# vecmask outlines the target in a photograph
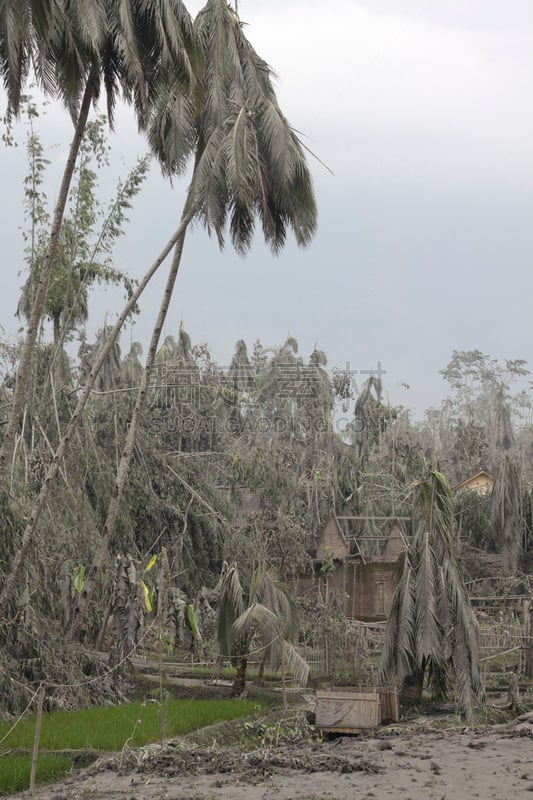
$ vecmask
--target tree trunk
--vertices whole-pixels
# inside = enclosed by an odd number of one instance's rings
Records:
[[[416,669],[413,673],[404,679],[399,695],[400,703],[406,705],[416,705],[421,702],[424,682],[424,669]]]
[[[236,671],[231,694],[235,697],[240,697],[245,693],[246,685],[247,659],[245,655],[239,655],[237,659]]]
[[[533,599],[531,599],[524,610],[524,675],[529,678],[533,678]]]
[[[259,666],[258,675],[256,683],[259,686],[264,686],[265,684],[264,677],[265,667],[265,663],[266,659],[264,656],[261,661]]]
[[[98,376],[107,357],[117,338],[126,319],[129,315],[152,277],[176,244],[191,219],[187,218],[180,225],[163,250],[137,287],[118,319],[109,337],[102,347],[87,379],[74,411],[47,471],[45,478],[33,507],[12,565],[10,574],[6,577],[0,598],[0,619],[4,616],[13,593],[20,570],[23,565],[41,514],[49,495],[50,490],[67,448],[78,427],[84,409]]]
[[[53,318],[53,341],[54,347],[57,351],[60,345],[61,337],[60,316],[56,314]]]
[[[186,232],[185,224],[176,245],[174,254],[158,316],[153,331],[142,380],[128,430],[111,497],[101,537],[85,587],[85,597],[77,615],[73,618],[68,637],[73,638],[85,621],[91,600],[100,583],[103,566],[108,553],[112,535],[123,495],[144,407],[151,374],[161,333],[167,314],[181,260]],[[185,221],[185,212],[182,220]]]
[[[66,164],[54,213],[47,251],[41,267],[25,340],[20,359],[10,412],[0,452],[0,488],[5,486],[7,470],[12,458],[16,434],[20,427],[31,369],[32,358],[44,307],[54,260],[59,240],[60,231],[75,165],[82,139],[85,132],[92,101],[94,97],[94,77],[92,71],[88,78]]]
[[[285,713],[287,710],[287,702],[286,679],[285,654],[285,642],[282,630],[280,637],[280,656],[281,678],[282,705]]]

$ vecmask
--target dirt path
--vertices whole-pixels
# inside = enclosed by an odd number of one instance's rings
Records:
[[[130,755],[128,766],[121,769],[116,759],[109,759],[63,781],[36,791],[36,800],[228,800],[382,800],[394,797],[410,800],[516,800],[533,796],[533,724],[531,730],[404,733],[365,738],[346,737],[330,742],[290,745],[247,751],[237,748],[198,749],[181,751],[169,746],[165,750],[152,746]]]

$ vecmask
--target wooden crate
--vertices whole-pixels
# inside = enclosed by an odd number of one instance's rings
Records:
[[[378,694],[380,698],[381,708],[381,722],[385,723],[392,722],[398,722],[400,718],[398,696],[396,687],[377,687],[375,690]],[[371,690],[362,690],[366,692]]]
[[[374,691],[370,692],[333,690],[316,691],[316,725],[322,732],[352,733],[378,726],[381,721],[381,706],[379,694]]]
[[[400,717],[399,701],[398,697],[397,688],[392,686],[383,686],[379,687],[336,687],[335,691],[360,694],[378,694],[381,702],[381,723],[398,722]]]

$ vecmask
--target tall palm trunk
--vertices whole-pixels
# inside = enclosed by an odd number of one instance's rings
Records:
[[[45,303],[54,259],[58,244],[61,227],[75,165],[86,126],[95,92],[95,74],[93,68],[88,78],[66,164],[54,213],[47,250],[40,271],[39,278],[30,316],[26,337],[20,359],[11,408],[0,452],[0,489],[5,486],[7,470],[13,456],[16,433],[20,427],[31,369],[32,358]]]
[[[422,699],[423,687],[424,683],[425,667],[416,669],[403,680],[399,695],[399,700],[401,704],[410,705],[416,705],[420,703]]]
[[[122,327],[150,280],[183,234],[188,223],[186,221],[180,225],[150,269],[146,274],[124,308],[109,336],[102,347],[87,379],[77,404],[48,469],[39,493],[36,499],[8,576],[5,581],[0,596],[0,619],[4,616],[8,605],[11,600],[18,576],[27,556],[28,549],[33,539],[38,522],[65,453],[70,442],[78,427],[80,419],[96,380],[109,353],[117,339]]]
[[[182,219],[181,234],[176,244],[173,258],[159,312],[152,334],[143,376],[132,415],[120,461],[116,474],[114,485],[100,541],[84,588],[83,601],[72,621],[68,635],[73,638],[85,623],[90,602],[96,590],[100,585],[102,570],[109,548],[116,520],[122,499],[135,446],[142,415],[146,402],[146,396],[161,334],[172,296],[176,279],[181,261],[187,226],[188,213],[187,204]]]
[[[247,657],[241,653],[237,658],[236,667],[236,673],[232,687],[231,695],[235,697],[240,697],[244,694],[246,687]]]

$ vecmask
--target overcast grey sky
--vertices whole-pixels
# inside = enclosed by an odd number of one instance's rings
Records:
[[[426,406],[438,404],[446,388],[437,374],[455,350],[479,349],[497,358],[524,358],[533,366],[531,328],[533,288],[533,4],[528,0],[349,0],[325,4],[314,0],[239,0],[239,11],[253,45],[277,73],[279,101],[292,126],[305,133],[305,143],[331,168],[333,175],[311,158],[320,217],[318,234],[309,249],[300,252],[291,242],[277,259],[259,242],[244,260],[228,249],[223,254],[199,227],[189,238],[165,333],[175,335],[181,318],[194,342],[207,341],[218,363],[229,363],[236,340],[243,338],[251,346],[258,336],[266,347],[281,344],[290,333],[299,341],[301,354],[307,356],[316,345],[327,353],[330,367],[369,370],[382,362],[389,399],[414,409],[418,418]],[[184,187],[169,188],[155,170],[133,214],[129,232],[117,251],[117,266],[140,277],[178,222]],[[0,322],[10,336],[19,326],[13,316],[22,279],[23,247],[18,227],[22,224],[22,181],[25,171],[23,154],[1,149],[3,244],[3,288],[0,298]],[[130,114],[123,111],[115,134],[116,172],[124,174],[143,145]],[[164,278],[161,274],[141,303],[142,313],[122,344],[126,350],[130,336],[145,342],[155,317]],[[70,129],[66,113],[52,109],[46,123],[46,135],[59,145],[55,151],[58,169],[64,160]],[[116,315],[121,297],[111,293],[93,298],[90,331]],[[50,199],[54,198],[58,183],[51,180]],[[203,5],[196,2],[188,4],[193,14]]]

